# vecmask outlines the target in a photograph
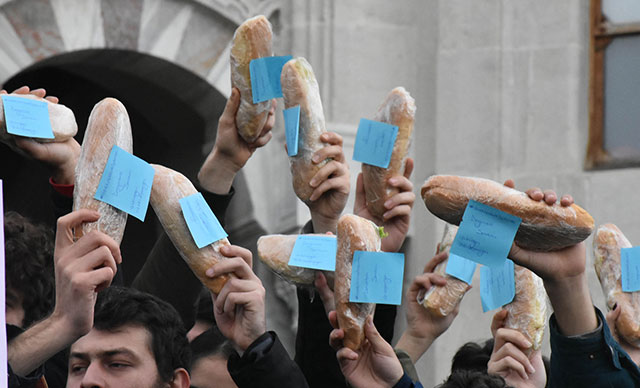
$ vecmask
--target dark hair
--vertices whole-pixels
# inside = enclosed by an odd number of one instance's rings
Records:
[[[119,287],[110,287],[98,293],[94,315],[94,328],[98,330],[107,331],[115,330],[125,325],[140,325],[150,332],[152,340],[151,346],[160,376],[164,382],[171,381],[175,370],[181,368],[189,369],[191,356],[184,326],[178,313],[170,304],[152,295],[129,288]]]
[[[494,344],[494,339],[488,339],[482,346],[474,342],[468,342],[458,349],[452,360],[451,372],[452,374],[458,371],[464,370],[469,371],[475,371],[487,373],[487,365],[491,356]]]
[[[202,321],[208,323],[212,325],[217,325],[214,318],[213,307],[213,303],[211,297],[210,290],[203,288],[198,299],[196,316],[195,321]]]
[[[9,211],[4,216],[6,272],[6,287],[19,293],[22,298],[22,307],[24,311],[24,317],[22,325],[25,328],[47,316],[53,308],[55,296],[55,283],[53,269],[53,232],[43,225],[35,224],[28,219],[13,211]]]
[[[482,372],[465,370],[460,370],[451,374],[448,379],[436,388],[509,388],[502,377],[490,375]]]
[[[228,361],[230,355],[234,353],[234,349],[228,340],[222,334],[217,327],[214,326],[201,334],[193,340],[190,344],[192,354],[191,365],[192,369],[199,359],[209,356],[215,355],[219,355]]]

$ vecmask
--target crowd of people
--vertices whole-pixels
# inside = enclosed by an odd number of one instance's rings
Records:
[[[16,143],[25,153],[51,167],[52,205],[59,216],[55,232],[10,210],[5,216],[7,350],[9,387],[422,387],[414,365],[457,318],[458,310],[446,317],[435,316],[417,302],[418,292],[446,284],[447,279],[433,272],[437,264],[447,259],[446,251],[432,257],[407,289],[404,300],[407,327],[393,347],[396,306],[380,305],[365,324],[365,343],[357,352],[342,345],[344,332],[338,327],[332,291],[323,273],[317,273],[314,290],[298,289],[299,316],[294,358],[288,354],[275,332],[266,330],[265,289],[251,267],[254,259],[250,251],[234,244],[220,249],[226,258],[207,271],[207,277],[234,274],[217,295],[207,293],[182,259],[165,233],[160,236],[130,287],[124,287],[116,275],[123,259],[117,242],[98,230],[74,240],[74,227],[100,219],[98,213],[85,209],[71,211],[76,161],[81,147],[73,138],[63,143],[41,143],[27,139],[16,139]],[[587,284],[585,242],[557,252],[532,252],[513,246],[509,258],[541,276],[554,312],[549,321],[551,356],[547,361],[520,332],[503,327],[507,311],[496,312],[491,329],[493,337],[485,342],[463,344],[452,360],[450,377],[437,387],[640,387],[640,350],[618,339],[614,328],[620,307],[605,315],[593,305]],[[259,139],[248,145],[238,134],[234,118],[240,101],[239,91],[234,89],[220,118],[214,147],[203,161],[196,184],[218,219],[224,224],[226,208],[233,195],[233,179],[256,150],[268,143],[275,120],[275,103]],[[331,159],[308,183],[315,189],[308,204],[311,217],[300,233],[334,233],[351,191],[350,175],[338,133],[326,132],[321,139],[326,145],[313,156],[313,163]],[[413,160],[408,158],[403,175],[390,178],[387,183],[400,191],[385,203],[383,219],[376,219],[368,212],[361,175],[357,178],[353,213],[382,225],[389,235],[382,240],[382,251],[399,252],[408,232],[415,196],[411,179]],[[526,191],[531,199],[553,205],[559,200],[556,193],[535,188]],[[42,89],[23,87],[12,93],[31,94],[57,102]],[[560,198],[560,206],[570,206],[574,200],[567,195]]]

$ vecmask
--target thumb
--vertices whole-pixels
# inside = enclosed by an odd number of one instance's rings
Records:
[[[379,351],[384,348],[390,346],[379,333],[375,326],[373,322],[373,316],[369,315],[366,320],[364,331],[365,331],[365,336],[372,346],[374,351]]]
[[[55,241],[56,248],[63,248],[73,243],[73,229],[79,227],[85,222],[93,222],[99,219],[100,215],[97,211],[86,209],[79,209],[59,218],[57,222],[56,238]]]
[[[356,186],[356,193],[354,206],[354,210],[356,211],[365,207],[366,205],[366,198],[364,189],[363,176],[362,172],[360,172],[357,177]]]
[[[230,96],[226,103],[225,108],[221,116],[219,121],[225,124],[235,124],[235,117],[239,106],[240,100],[240,94],[237,88],[233,88]]]

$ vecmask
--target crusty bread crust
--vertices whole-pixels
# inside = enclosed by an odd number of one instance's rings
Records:
[[[521,218],[522,222],[516,235],[515,240],[516,244],[525,249],[537,251],[548,251],[557,250],[574,245],[586,239],[594,229],[594,220],[584,209],[574,204],[568,207],[563,207],[558,204],[550,206],[541,201],[535,201],[529,198],[527,194],[486,179],[456,176],[434,175],[427,180],[422,187],[421,193],[424,201],[429,211],[438,217],[450,223],[457,225],[461,222],[464,211],[469,200],[475,200]]]
[[[415,101],[403,87],[397,87],[392,90],[378,109],[373,120],[398,126],[398,131],[389,166],[384,168],[362,163],[363,182],[366,195],[367,208],[376,219],[382,220],[382,215],[388,210],[383,206],[387,200],[399,192],[398,188],[392,187],[387,183],[389,178],[403,174],[406,160],[409,149],[412,131],[414,126],[415,106]]]
[[[640,348],[640,291],[627,293],[622,291],[621,276],[621,260],[620,256],[621,248],[629,248],[633,246],[615,224],[606,224],[599,227],[596,232],[593,243],[594,249],[594,267],[601,284],[608,308],[612,309],[616,304],[622,308],[616,324],[617,331],[629,344]]]
[[[324,147],[324,143],[320,141],[320,137],[325,131],[325,122],[318,84],[310,64],[303,58],[296,58],[289,61],[284,65],[281,76],[281,84],[286,109],[300,105],[299,138],[297,155],[289,158],[291,169],[294,190],[296,194],[303,202],[308,203],[310,197],[315,189],[308,184],[315,175],[330,159],[314,164],[311,159],[316,151]]]
[[[233,39],[230,58],[231,68],[231,86],[239,89],[241,97],[240,104],[236,116],[236,125],[240,136],[249,143],[255,142],[268,118],[268,113],[271,106],[271,101],[265,101],[254,104],[250,76],[250,62],[254,59],[272,56],[272,31],[270,22],[264,16],[260,15],[243,22],[236,30]]]
[[[284,279],[297,285],[303,285],[308,286],[313,285],[315,278],[315,270],[301,267],[289,266],[288,263],[298,235],[266,235],[259,238],[257,243],[258,255],[261,261],[264,263],[276,273]]]
[[[150,198],[150,202],[164,229],[179,253],[199,280],[213,293],[218,294],[230,276],[223,275],[210,278],[206,276],[206,271],[222,260],[227,259],[219,251],[222,246],[230,244],[227,238],[222,239],[202,248],[198,248],[189,230],[183,215],[179,200],[198,192],[191,182],[183,175],[166,167],[152,164],[155,170],[154,180]]]
[[[118,100],[111,98],[105,98],[93,107],[84,137],[80,156],[75,171],[75,181],[73,210],[84,209],[94,210],[100,212],[100,219],[95,222],[85,223],[80,227],[75,229],[75,237],[78,238],[94,230],[98,230],[110,236],[119,244],[122,240],[127,219],[127,214],[104,202],[93,199],[99,184],[113,146],[115,145],[132,154],[132,133],[128,114],[125,107]]]
[[[337,229],[338,247],[336,262],[335,295],[336,308],[339,327],[344,330],[345,334],[343,342],[346,347],[355,350],[359,349],[364,339],[364,324],[367,316],[374,314],[375,304],[371,303],[355,303],[349,302],[353,256],[355,251],[380,251],[381,245],[381,239],[375,224],[368,220],[354,215],[344,215],[339,220]]]

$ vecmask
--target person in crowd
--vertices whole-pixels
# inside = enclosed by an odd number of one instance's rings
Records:
[[[230,357],[234,352],[233,346],[229,342],[215,326],[202,333],[190,342],[190,346],[192,353],[190,372],[191,380],[191,388],[205,388],[209,387],[224,388],[237,388],[227,369],[227,364]],[[212,309],[209,309],[209,315],[211,315]]]
[[[450,375],[446,381],[436,387],[437,388],[510,388],[504,380],[499,376],[489,375],[485,372],[466,370],[460,370]]]

